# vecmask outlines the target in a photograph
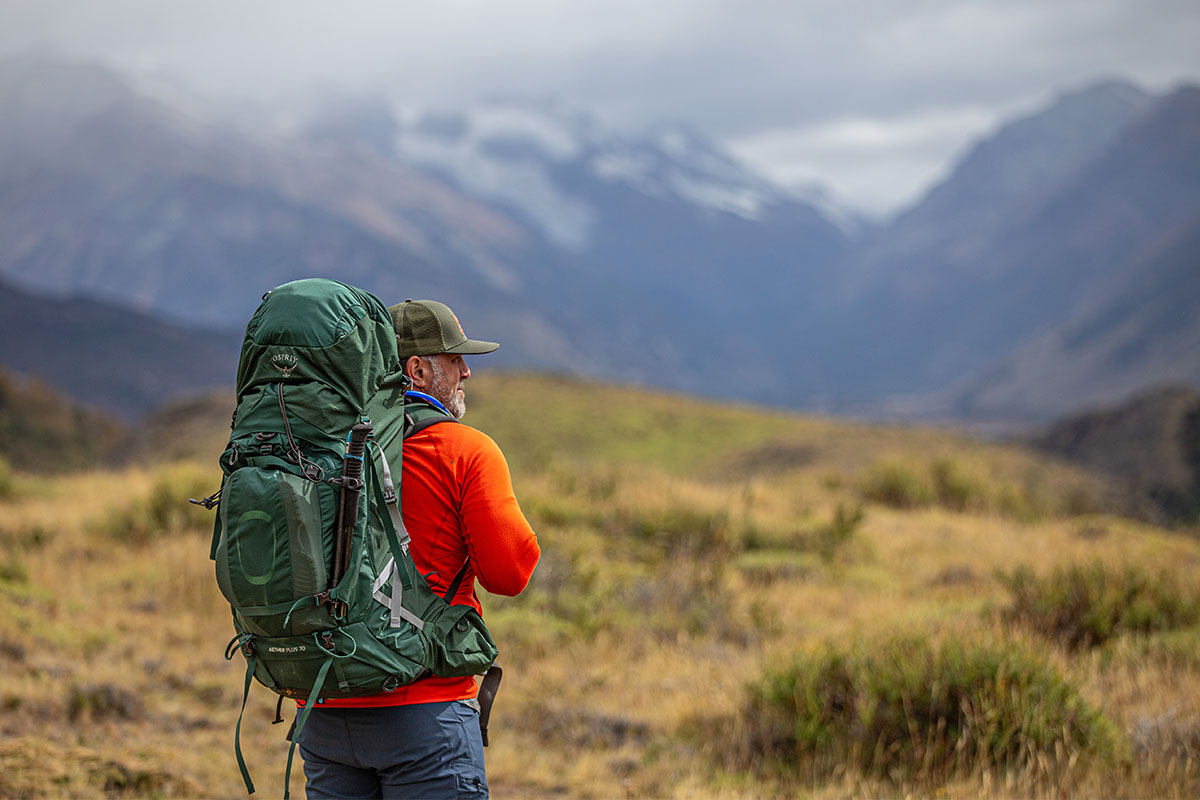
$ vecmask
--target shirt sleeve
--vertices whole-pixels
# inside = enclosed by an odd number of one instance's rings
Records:
[[[469,451],[461,461],[462,494],[461,517],[464,534],[476,577],[485,590],[494,594],[513,596],[519,594],[527,585],[540,557],[540,548],[535,534],[518,505],[513,489],[510,471],[502,452],[491,438],[479,431],[462,426],[471,441]]]

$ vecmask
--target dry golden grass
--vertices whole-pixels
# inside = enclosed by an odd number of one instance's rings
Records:
[[[1200,793],[1200,631],[1183,631],[1156,638],[1122,638],[1102,651],[1070,652],[997,619],[1007,593],[996,572],[1027,564],[1040,573],[1096,559],[1191,577],[1200,565],[1200,540],[1103,513],[1072,514],[1066,497],[1103,486],[1015,448],[974,442],[937,430],[876,428],[742,410],[720,412],[668,397],[648,399],[643,413],[606,422],[635,432],[675,413],[680,437],[708,430],[732,414],[749,429],[678,445],[613,442],[590,430],[570,450],[551,448],[552,427],[503,422],[502,396],[518,406],[553,386],[492,382],[477,419],[513,456],[518,494],[538,531],[545,555],[528,593],[517,599],[484,596],[485,612],[501,647],[505,678],[492,718],[489,776],[495,797],[610,797],[1083,796],[1195,796]],[[145,500],[165,486],[186,493],[218,475],[211,455],[199,462],[44,478],[16,474],[10,498],[0,500],[0,797],[162,796],[238,797],[245,791],[231,750],[245,663],[222,658],[233,629],[207,560],[212,514],[182,504],[182,516],[129,538],[119,528],[153,516]],[[939,640],[955,637],[1021,641],[1045,655],[1122,731],[1133,758],[1125,764],[1073,764],[1051,784],[982,769],[933,786],[899,785],[847,769],[824,774],[735,768],[717,745],[740,733],[747,688],[769,666],[828,642],[870,641],[898,630]],[[988,487],[1007,485],[1041,491],[1047,508],[1028,519],[993,506],[955,512],[936,504],[902,511],[866,501],[861,480],[881,458],[925,468],[934,458],[950,458]],[[242,743],[261,796],[281,796],[287,726],[271,726],[275,697],[256,684],[246,709]],[[824,556],[814,546],[840,507],[864,507],[864,517]],[[588,394],[599,415],[618,395]],[[303,786],[298,763],[291,786]]]

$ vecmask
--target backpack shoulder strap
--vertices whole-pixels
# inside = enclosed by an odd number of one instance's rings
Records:
[[[403,440],[433,425],[445,422],[458,423],[457,419],[434,407],[424,402],[418,401],[405,406],[405,414],[403,434]]]

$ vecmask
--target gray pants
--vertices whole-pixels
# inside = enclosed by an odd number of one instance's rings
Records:
[[[478,712],[461,702],[441,702],[381,708],[314,708],[303,729],[298,744],[304,763],[308,798],[486,798],[488,794]]]

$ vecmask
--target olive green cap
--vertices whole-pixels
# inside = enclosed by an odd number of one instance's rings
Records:
[[[413,355],[423,356],[444,353],[465,355],[490,353],[498,348],[499,343],[469,339],[452,310],[441,302],[430,300],[413,300],[409,299],[388,308],[396,333],[401,364]]]

